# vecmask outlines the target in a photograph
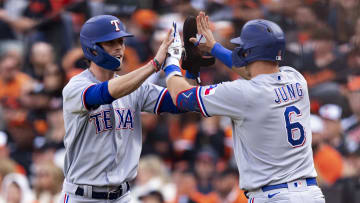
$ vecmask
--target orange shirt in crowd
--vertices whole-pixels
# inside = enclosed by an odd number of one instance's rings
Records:
[[[330,185],[334,183],[342,176],[343,168],[343,160],[339,152],[337,151],[332,147],[328,145],[324,144],[314,153],[314,161],[315,167],[318,173],[319,177],[323,179],[324,181]]]
[[[235,187],[225,199],[220,199],[220,198],[217,194],[215,197],[215,201],[212,202],[216,203],[247,203],[248,201],[248,200],[244,194],[244,191],[239,189],[238,187]]]
[[[31,81],[31,79],[28,75],[24,74],[26,73],[18,72],[14,80],[8,83],[5,83],[1,78],[0,81],[0,100],[6,98],[6,97],[9,98],[15,99],[19,97],[23,92],[24,88],[28,87]]]
[[[245,196],[243,190],[237,189],[239,188],[234,188],[234,190],[225,198],[227,199],[220,199],[220,197],[214,192],[212,192],[206,195],[196,191],[192,192],[189,197],[193,202],[200,203],[246,203],[249,201],[248,200]],[[179,199],[179,196],[175,202],[172,203],[178,203]]]

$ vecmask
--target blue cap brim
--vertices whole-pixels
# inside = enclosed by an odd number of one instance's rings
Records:
[[[118,31],[120,32],[116,32],[110,33],[95,40],[94,41],[95,43],[102,42],[110,41],[118,38],[125,37],[133,37],[133,35],[123,31]]]

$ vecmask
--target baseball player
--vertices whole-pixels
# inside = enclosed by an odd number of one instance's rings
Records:
[[[288,66],[278,67],[278,61],[282,60],[285,47],[284,33],[278,25],[270,21],[260,19],[248,21],[243,27],[240,36],[230,41],[238,46],[232,51],[228,50],[215,41],[209,27],[208,17],[202,11],[197,17],[197,31],[205,37],[206,41],[203,47],[207,48],[210,53],[229,67],[248,80],[243,79],[206,86],[192,86],[182,77],[179,67],[181,44],[178,34],[168,51],[171,55],[166,61],[172,61],[164,70],[167,77],[167,86],[173,99],[179,109],[200,112],[206,117],[215,115],[228,116],[232,121],[234,152],[240,176],[240,188],[245,190],[250,203],[274,202],[309,203],[321,203],[325,202],[323,194],[317,185],[311,146],[312,135],[310,125],[310,105],[307,84],[303,76],[293,68]],[[194,43],[197,39],[191,39]]]
[[[65,180],[63,186],[63,194],[62,203],[108,202],[130,202],[130,186],[128,182],[136,177],[142,142],[140,112],[143,111],[157,113],[166,112],[179,113],[172,101],[167,89],[148,83],[142,83],[146,78],[159,69],[165,59],[168,47],[171,43],[170,32],[161,45],[156,55],[152,61],[134,71],[124,75],[119,76],[114,73],[121,69],[121,63],[123,59],[125,47],[124,39],[133,36],[126,32],[124,25],[118,18],[110,15],[101,15],[89,19],[82,27],[80,34],[81,45],[86,58],[90,60],[90,67],[70,80],[63,90],[63,110],[66,133],[64,140],[66,151],[64,168]]]

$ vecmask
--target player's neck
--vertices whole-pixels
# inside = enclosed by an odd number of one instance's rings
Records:
[[[91,63],[89,70],[95,77],[98,80],[102,82],[104,82],[109,80],[113,78],[115,73],[114,72],[114,71],[103,69],[105,68],[100,67],[93,63]]]
[[[274,73],[279,72],[279,67],[276,63],[264,61],[257,61],[250,64],[245,68],[247,68],[251,78],[253,78],[257,76],[257,75],[264,74],[270,74]]]

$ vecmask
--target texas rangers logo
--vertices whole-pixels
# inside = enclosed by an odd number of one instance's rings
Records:
[[[215,93],[215,89],[217,86],[217,84],[213,85],[210,85],[207,89],[206,87],[204,94],[206,96],[211,95]]]
[[[111,20],[110,23],[115,26],[115,31],[120,31],[120,30],[119,26],[120,22],[119,20]]]

